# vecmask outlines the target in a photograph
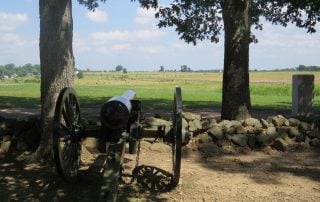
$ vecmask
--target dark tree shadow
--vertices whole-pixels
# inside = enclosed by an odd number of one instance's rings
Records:
[[[319,148],[313,148],[305,149],[298,146],[289,151],[283,152],[275,152],[275,154],[266,154],[260,151],[259,156],[253,155],[257,153],[257,151],[253,151],[242,148],[238,148],[238,150],[232,152],[219,150],[215,153],[211,153],[211,154],[200,152],[201,157],[198,161],[205,167],[216,171],[229,173],[242,174],[250,173],[250,178],[256,182],[262,184],[275,184],[273,185],[281,184],[281,174],[286,173],[299,177],[303,177],[320,183],[320,169]]]

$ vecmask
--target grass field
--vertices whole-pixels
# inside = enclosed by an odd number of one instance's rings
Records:
[[[206,108],[219,107],[221,104],[222,90],[222,73],[195,73],[167,72],[163,73],[155,72],[130,72],[127,74],[112,72],[86,72],[83,79],[77,79],[75,82],[75,87],[82,107],[100,107],[106,99],[115,95],[120,95],[128,89],[134,89],[137,93],[137,98],[143,100],[143,107],[149,109],[166,109],[171,108],[173,96],[173,91],[175,86],[181,86],[183,91],[183,103],[186,108]],[[251,99],[254,108],[279,109],[291,109],[291,85],[292,75],[297,72],[250,72],[250,81]],[[0,108],[24,107],[27,108],[38,108],[40,104],[40,83],[29,82],[33,80],[29,78],[27,83],[22,80],[0,82]],[[315,75],[315,105],[318,110],[320,107],[320,101],[317,96],[320,95],[320,73],[316,72],[299,72],[299,74],[309,74],[311,73]]]

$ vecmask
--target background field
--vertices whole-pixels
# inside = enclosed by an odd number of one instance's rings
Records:
[[[106,99],[115,95],[120,95],[128,89],[134,89],[137,93],[137,98],[143,100],[143,108],[148,109],[171,109],[174,86],[181,86],[183,91],[183,104],[186,109],[195,108],[219,108],[221,104],[222,90],[222,73],[205,73],[193,72],[187,73],[183,72],[129,72],[125,74],[117,72],[86,72],[83,79],[76,79],[75,84],[75,88],[79,97],[81,107],[100,107]],[[251,100],[254,109],[280,109],[289,110],[291,107],[291,82],[293,74],[315,74],[315,106],[318,111],[320,108],[320,101],[318,97],[320,94],[320,72],[251,72],[250,77]],[[0,82],[0,108],[11,108],[15,107],[30,108],[39,108],[40,104],[40,85],[36,79],[28,78],[21,79],[9,80]]]

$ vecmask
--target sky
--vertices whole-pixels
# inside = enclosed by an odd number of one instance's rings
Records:
[[[162,65],[166,69],[175,69],[179,70],[181,65],[186,65],[193,70],[200,70],[221,69],[223,65],[223,36],[220,36],[220,42],[216,44],[209,41],[198,42],[196,46],[188,44],[181,40],[173,28],[164,28],[160,29],[156,26],[157,21],[154,17],[154,11],[141,9],[138,4],[127,0],[109,0],[93,12],[78,4],[77,0],[73,0],[73,24],[74,28],[73,45],[76,69],[103,70],[114,70],[117,65],[121,65],[129,71],[158,71]],[[315,65],[320,66],[320,25],[317,26],[318,33],[309,34],[303,29],[290,25],[285,28],[271,24],[263,21],[264,27],[262,31],[253,31],[260,43],[250,45],[250,69],[266,70],[297,67],[299,65]],[[27,63],[39,64],[39,0],[0,0],[0,65],[12,63],[19,65],[23,65]]]

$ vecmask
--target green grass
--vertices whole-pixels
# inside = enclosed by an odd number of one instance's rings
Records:
[[[174,87],[177,85],[181,86],[183,91],[183,103],[185,108],[205,108],[220,107],[222,95],[221,73],[174,73],[142,72],[129,73],[125,75],[120,73],[84,73],[84,79],[75,81],[75,88],[79,98],[81,107],[100,107],[109,98],[116,95],[120,95],[129,89],[135,90],[137,94],[136,98],[142,100],[142,107],[145,109],[171,109],[172,105]],[[291,109],[291,88],[290,79],[278,81],[272,73],[260,73],[251,75],[252,82],[250,86],[252,104],[254,108],[269,109]],[[15,107],[30,108],[39,108],[40,104],[40,83],[30,83],[29,79],[27,83],[0,82],[0,108],[11,108]],[[320,86],[316,84],[315,91],[315,108],[320,109],[320,101],[317,96],[320,95]]]

